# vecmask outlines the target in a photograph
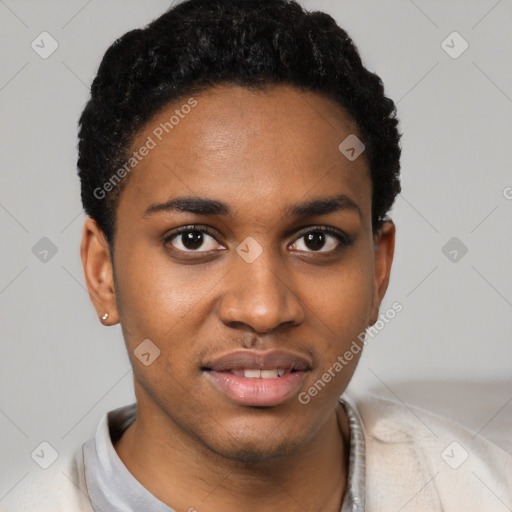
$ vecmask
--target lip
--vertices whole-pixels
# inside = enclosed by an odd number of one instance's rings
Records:
[[[217,372],[243,369],[248,368],[264,370],[265,369],[282,368],[291,370],[304,371],[311,369],[311,363],[305,358],[287,351],[279,350],[272,350],[264,352],[260,351],[240,350],[226,354],[203,365],[203,369],[211,370]]]
[[[203,373],[218,391],[235,403],[246,406],[264,406],[269,407],[281,404],[293,396],[297,395],[302,386],[305,375],[311,368],[311,364],[304,358],[293,353],[279,350],[260,352],[245,350],[227,354],[207,363],[203,368]],[[230,373],[231,370],[253,369],[268,370],[277,368],[285,369],[290,372],[281,377],[273,378],[249,378]]]

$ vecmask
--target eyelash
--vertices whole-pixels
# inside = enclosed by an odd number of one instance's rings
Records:
[[[301,232],[294,241],[295,242],[306,235],[312,232],[320,232],[329,234],[336,238],[339,243],[338,247],[326,253],[333,253],[342,248],[350,246],[354,241],[352,237],[328,226],[312,226]],[[215,234],[205,226],[190,225],[179,228],[164,239],[164,246],[181,234],[193,231],[196,231],[207,234],[216,240]],[[209,251],[183,251],[181,252],[199,253],[203,252],[206,253]],[[307,251],[314,254],[318,251]],[[175,250],[180,251],[180,248]]]
[[[165,239],[165,243],[169,241],[180,234],[193,231],[198,231],[202,233],[206,233],[213,238],[217,239],[216,238],[215,234],[205,226],[190,225],[184,226],[176,229],[171,235]]]

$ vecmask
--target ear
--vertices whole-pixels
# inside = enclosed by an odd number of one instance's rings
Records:
[[[104,233],[93,219],[87,218],[84,225],[81,246],[81,259],[86,283],[91,300],[102,323],[106,325],[113,325],[119,322],[119,317],[116,300],[116,293],[113,276],[113,269],[111,264],[109,247]],[[103,319],[105,313],[108,313],[108,317]]]
[[[374,272],[374,292],[371,311],[370,321],[369,325],[373,325],[378,319],[380,305],[385,294],[388,286],[393,258],[395,243],[395,224],[391,221],[385,221],[374,236],[375,267]]]

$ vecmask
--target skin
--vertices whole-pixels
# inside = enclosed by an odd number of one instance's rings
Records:
[[[361,351],[305,406],[294,396],[279,406],[257,408],[236,404],[218,391],[200,370],[206,361],[237,349],[284,349],[307,358],[312,364],[300,391],[306,391],[334,364],[364,329],[378,319],[379,307],[387,288],[393,255],[395,228],[390,220],[375,234],[371,221],[372,189],[368,164],[363,155],[350,162],[337,147],[350,134],[358,134],[357,126],[342,107],[320,95],[286,86],[273,86],[255,92],[239,86],[216,86],[195,97],[199,104],[140,162],[127,181],[118,205],[113,264],[105,236],[92,219],[85,221],[81,253],[87,285],[99,318],[108,312],[107,326],[120,322],[133,368],[138,417],[114,448],[130,472],[156,497],[178,511],[259,510],[339,511],[345,493],[349,450],[348,421],[337,402],[355,371]],[[231,215],[202,215],[181,211],[164,211],[144,216],[149,206],[180,196],[202,196],[227,203]],[[284,211],[293,204],[342,194],[358,206],[311,217],[287,217]],[[205,234],[203,244],[193,250],[180,235],[167,242],[163,240],[178,228],[192,224],[209,227],[215,238]],[[343,247],[330,233],[316,248],[303,236],[320,226],[330,226],[350,236],[354,243]],[[167,120],[185,100],[162,109],[135,138],[132,148],[139,148],[159,123]],[[146,367],[134,355],[134,349],[148,338],[162,351],[153,363]],[[250,235],[264,251],[249,264],[235,250]]]

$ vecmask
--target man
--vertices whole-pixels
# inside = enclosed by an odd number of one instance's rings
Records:
[[[307,13],[295,2],[283,0],[188,0],[175,6],[145,28],[124,34],[105,54],[80,121],[79,166],[86,220],[81,249],[85,278],[97,315],[106,326],[120,323],[133,368],[136,403],[105,414],[96,434],[69,460],[51,470],[44,480],[30,481],[12,496],[12,510],[163,511],[290,511],[507,510],[511,505],[510,489],[512,466],[509,456],[490,443],[434,415],[426,415],[428,428],[402,405],[372,397],[353,403],[343,395],[361,357],[365,330],[376,323],[389,280],[394,248],[395,226],[386,215],[399,191],[399,136],[393,101],[386,97],[380,79],[365,69],[349,36],[325,13]],[[461,447],[469,456],[456,470],[440,457],[447,445],[459,460]]]

